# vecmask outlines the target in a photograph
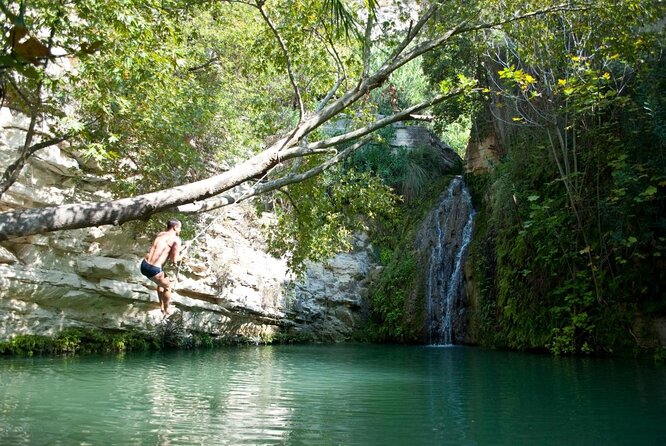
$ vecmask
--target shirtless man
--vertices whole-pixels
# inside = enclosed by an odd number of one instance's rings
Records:
[[[162,313],[166,316],[170,315],[169,309],[169,305],[171,298],[171,282],[162,269],[162,267],[168,259],[175,265],[180,259],[181,252],[185,247],[181,248],[182,242],[179,236],[181,229],[181,223],[177,220],[169,220],[166,227],[166,231],[158,233],[149,251],[146,255],[141,264],[140,269],[141,273],[149,279],[157,284],[157,292]]]

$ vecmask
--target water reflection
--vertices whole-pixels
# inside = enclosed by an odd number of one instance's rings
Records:
[[[151,432],[158,433],[157,444],[190,444],[194,442],[208,444],[235,444],[250,443],[258,438],[275,443],[284,442],[289,431],[291,410],[280,402],[289,402],[290,398],[285,393],[284,381],[290,378],[291,372],[283,367],[282,363],[276,360],[274,350],[263,348],[248,348],[233,352],[233,361],[229,361],[228,352],[198,355],[167,356],[164,362],[148,370],[150,378],[147,393],[150,403]]]
[[[630,361],[589,360],[503,353],[458,347],[438,348],[378,346],[290,346],[284,347],[252,347],[202,352],[137,356],[88,358],[0,360],[0,444],[139,444],[162,445],[203,444],[435,444],[440,445],[527,444],[666,444],[666,429],[662,423],[666,410],[666,374],[662,368]]]

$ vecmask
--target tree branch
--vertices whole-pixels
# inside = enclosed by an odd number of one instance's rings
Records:
[[[282,188],[278,188],[277,191],[285,195],[296,213],[300,215],[301,212],[296,202],[291,195],[287,189]]]
[[[198,65],[192,67],[187,70],[189,72],[196,72],[203,69],[207,68],[215,64],[220,61],[220,57],[219,55],[208,59],[208,60]]]
[[[335,156],[330,158],[313,168],[301,173],[293,173],[281,178],[258,184],[242,193],[235,195],[226,195],[222,197],[215,197],[205,201],[183,205],[176,208],[179,212],[190,213],[206,212],[236,203],[239,203],[248,199],[274,190],[281,189],[288,185],[300,182],[313,177],[321,173],[327,169],[340,162],[364,145],[370,141],[371,137],[365,137],[340,152],[336,152]],[[309,153],[310,156],[315,153]],[[327,152],[331,152],[330,148]]]
[[[315,28],[314,33],[320,38],[323,43],[326,50],[336,63],[337,69],[337,75],[338,79],[334,85],[329,91],[320,103],[315,110],[315,112],[319,112],[332,98],[337,92],[342,84],[347,78],[347,73],[344,65],[326,28],[326,24],[323,24],[324,28],[326,31],[326,36],[322,36]]]
[[[23,146],[16,161],[9,166],[5,171],[0,181],[0,198],[16,180],[25,163],[32,152],[30,150],[30,144],[34,135],[34,130],[37,119],[36,111],[31,113],[29,126],[27,130]]]
[[[553,6],[513,16],[509,18],[495,21],[468,25],[469,20],[463,20],[454,26],[441,36],[435,39],[425,41],[415,46],[409,51],[402,53],[415,37],[411,32],[399,46],[400,52],[396,50],[387,60],[379,71],[387,70],[391,72],[412,60],[433,49],[442,45],[454,36],[464,33],[483,29],[487,29],[525,19],[560,11],[571,10],[583,10],[588,9],[583,7],[576,7],[564,4]],[[438,5],[434,5],[419,21],[415,27],[420,30],[431,16]]]
[[[468,32],[476,30],[487,29],[506,24],[555,12],[564,11],[583,11],[590,8],[586,6],[577,6],[570,3],[564,3],[551,6],[521,14],[516,14],[509,18],[499,20],[491,22],[481,23],[461,28],[457,34],[464,32]]]
[[[312,131],[324,124],[352,105],[371,91],[380,87],[396,69],[426,52],[444,44],[453,36],[465,32],[491,27],[550,12],[568,9],[564,6],[547,8],[507,19],[471,25],[463,21],[438,38],[415,45],[407,52],[408,47],[419,35],[423,26],[433,16],[426,13],[409,32],[392,56],[380,68],[319,111],[307,117],[294,76],[286,47],[263,9],[263,0],[256,0],[256,4],[269,24],[287,58],[288,73],[298,98],[301,115],[299,122],[289,134],[262,152],[236,165],[233,169],[204,180],[135,197],[97,203],[91,202],[0,213],[0,240],[59,230],[97,226],[107,224],[119,225],[124,222],[148,217],[154,213],[222,194],[237,186],[263,175],[283,160],[319,153],[327,147],[360,137],[364,138],[351,146],[357,148],[368,139],[368,134],[377,129],[403,119],[429,106],[464,92],[459,90],[446,95],[440,95],[430,100],[341,136],[302,146],[298,146]],[[347,148],[315,168],[301,174],[290,174],[282,178],[255,186],[251,196],[306,179],[319,173],[342,159],[356,149]]]
[[[67,134],[59,137],[54,138],[34,144],[28,147],[24,146],[21,151],[18,158],[14,162],[8,166],[0,179],[0,198],[16,181],[28,158],[36,152],[41,149],[55,145],[68,139],[71,135]],[[28,138],[28,135],[34,134],[34,123],[37,119],[32,117],[29,129],[28,128],[25,142],[28,144],[32,137]]]
[[[315,111],[317,112],[321,111],[332,98],[346,78],[347,77],[341,76],[339,76],[335,84],[334,85],[324,98],[320,103]]]
[[[460,88],[444,95],[440,95],[394,114],[376,121],[363,127],[347,133],[324,140],[311,143],[304,147],[309,151],[334,146],[368,134],[378,129],[393,123],[407,119],[419,111],[446,100],[450,99],[463,93],[466,89]],[[283,158],[288,158],[292,155],[286,150],[283,154]],[[301,147],[294,150],[302,153]]]
[[[301,93],[294,76],[290,56],[285,43],[274,25],[266,13],[263,7],[265,1],[257,0],[256,5],[255,5],[259,10],[264,20],[267,24],[276,38],[286,59],[286,62],[288,75],[298,102],[299,112],[299,123],[303,120],[305,114],[305,110]]]
[[[12,13],[4,2],[4,0],[0,0],[0,11],[4,13],[9,20],[13,23],[15,23],[18,21],[19,17]]]
[[[305,172],[297,174],[291,174],[285,177],[264,183],[256,187],[254,192],[251,196],[262,194],[273,190],[281,188],[287,185],[297,183],[313,177],[343,160],[365,144],[370,141],[371,137],[365,137],[348,147],[331,158],[320,164],[320,165]],[[243,199],[251,197],[249,196]]]
[[[435,120],[435,116],[433,115],[412,114],[408,115],[410,116],[405,117],[405,120],[410,120],[427,122],[431,122]]]
[[[369,13],[367,18],[366,27],[363,45],[363,69],[361,79],[364,79],[368,77],[370,65],[371,44],[372,43],[371,38],[372,29],[374,22],[374,15]]]
[[[413,27],[410,23],[410,27],[408,33],[398,46],[394,50],[386,60],[383,65],[391,65],[397,58],[417,36],[421,30],[434,14],[439,6],[436,1],[417,22]]]

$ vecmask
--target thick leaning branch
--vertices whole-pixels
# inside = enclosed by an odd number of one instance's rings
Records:
[[[0,213],[0,241],[10,238],[67,229],[72,229],[110,224],[118,225],[131,220],[145,219],[155,213],[189,203],[219,195],[237,186],[264,174],[283,160],[321,152],[325,147],[296,147],[308,134],[340,113],[371,91],[380,87],[396,69],[428,51],[445,44],[452,36],[468,31],[492,27],[520,19],[567,8],[562,6],[548,8],[497,22],[472,25],[462,22],[440,37],[420,43],[407,50],[417,36],[411,29],[401,45],[402,51],[390,59],[375,72],[360,80],[359,84],[326,106],[322,110],[307,117],[303,116],[291,133],[261,153],[237,165],[231,170],[208,179],[135,197],[96,203],[91,202]],[[346,134],[344,141],[371,133],[372,129],[366,128]],[[411,108],[405,111],[408,115],[427,107],[419,103],[418,109]],[[369,126],[375,129],[382,127],[376,123]],[[430,16],[416,24],[425,23]],[[334,144],[329,139],[326,144]],[[440,101],[447,98],[439,96]]]
[[[112,224],[118,225],[131,220],[146,219],[155,213],[188,203],[220,194],[265,172],[279,162],[277,154],[280,142],[276,145],[238,165],[234,169],[208,179],[135,197],[121,199],[108,202],[89,202],[0,213],[0,241],[12,238],[54,231]]]
[[[397,69],[400,65],[394,65],[383,67],[346,93],[321,110],[300,122],[289,136],[277,142],[267,150],[234,167],[232,170],[208,179],[131,198],[126,198],[108,202],[75,204],[0,213],[0,241],[10,238],[68,229],[72,229],[110,224],[118,225],[131,220],[144,219],[155,213],[221,194],[243,183],[263,174],[276,165],[283,159],[304,156],[299,150],[314,152],[315,149],[292,148],[309,133],[338,114],[361,98],[370,91],[381,86],[393,70]]]
[[[189,213],[206,212],[233,204],[250,198],[312,177],[344,159],[371,139],[368,135],[377,130],[395,122],[417,119],[426,120],[432,120],[432,117],[425,117],[414,114],[418,111],[459,95],[463,93],[465,89],[457,89],[445,95],[439,95],[428,101],[423,102],[400,112],[378,120],[366,126],[336,137],[320,141],[304,146],[299,146],[279,152],[281,161],[318,154],[331,152],[330,147],[348,142],[361,137],[363,138],[318,166],[306,172],[297,174],[291,174],[279,179],[269,181],[253,187],[242,193],[214,197],[208,200],[191,203],[177,207],[178,212]]]
[[[253,197],[272,191],[280,189],[288,185],[297,183],[313,177],[321,173],[336,164],[342,161],[372,139],[368,136],[358,141],[315,167],[304,172],[298,173],[293,173],[277,179],[258,184],[243,192],[233,195],[228,195],[217,197],[201,202],[187,204],[176,208],[180,212],[188,214],[209,211],[244,201]],[[327,152],[331,152],[330,148]]]

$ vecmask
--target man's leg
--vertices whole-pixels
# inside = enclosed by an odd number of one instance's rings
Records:
[[[159,298],[161,312],[164,313],[165,313],[164,301],[164,291],[165,289],[161,286],[158,285],[157,288],[158,300]]]
[[[163,287],[162,297],[162,301],[164,306],[164,310],[163,311],[165,315],[170,315],[169,308],[171,297],[171,291],[170,287]]]
[[[169,315],[168,309],[171,297],[170,281],[163,271],[151,279],[157,284],[157,292],[160,303],[161,310],[165,315]]]

